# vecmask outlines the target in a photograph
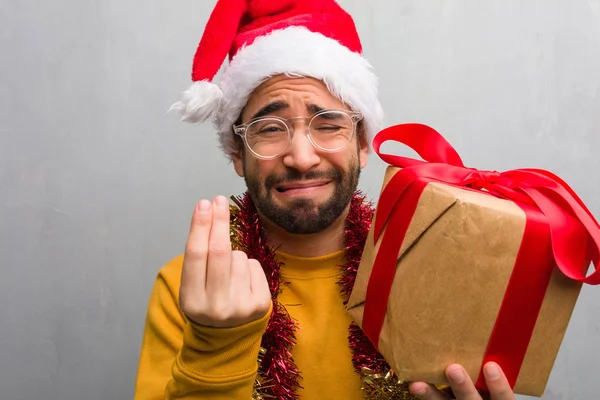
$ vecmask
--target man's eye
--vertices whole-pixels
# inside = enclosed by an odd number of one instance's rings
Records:
[[[283,130],[281,127],[277,126],[266,126],[268,127],[261,128],[259,132],[257,133],[262,134],[276,133],[283,132]]]
[[[328,126],[321,126],[317,128],[318,131],[326,133],[329,132],[335,132],[340,130],[342,128],[338,126],[326,125]]]

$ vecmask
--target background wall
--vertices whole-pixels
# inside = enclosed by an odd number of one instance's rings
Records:
[[[191,59],[215,1],[56,0],[47,2],[1,0],[0,195],[0,399],[5,400],[101,400],[131,399],[147,299],[157,269],[183,250],[193,205],[201,198],[242,192],[244,185],[216,148],[216,139],[209,124],[191,127],[165,112],[189,83]],[[381,93],[389,124],[411,121],[429,123],[446,136],[470,166],[499,170],[522,167],[536,167],[554,170],[571,184],[595,214],[600,217],[600,2],[596,0],[461,1],[373,0],[345,0],[340,3],[354,15],[366,52],[382,78]],[[551,377],[545,399],[590,399],[599,397],[600,343],[600,288],[584,287]],[[385,165],[374,156],[362,177],[361,188],[376,199]]]

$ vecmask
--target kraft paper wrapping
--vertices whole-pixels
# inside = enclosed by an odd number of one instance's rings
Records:
[[[515,203],[485,194],[431,182],[423,192],[401,248],[378,348],[401,380],[408,381],[423,381],[435,384],[448,384],[444,371],[449,364],[457,363],[465,367],[474,383],[477,379],[486,349],[519,249],[525,226],[525,214]],[[542,397],[582,285],[568,279],[555,267],[536,326],[514,389],[515,393]],[[368,280],[381,240],[373,247],[373,230],[368,236],[347,308],[352,317],[361,327]],[[388,167],[384,180],[383,188],[399,168]],[[394,234],[394,227],[386,226],[381,237]]]

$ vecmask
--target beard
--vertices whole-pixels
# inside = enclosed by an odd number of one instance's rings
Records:
[[[279,227],[292,234],[312,234],[324,230],[340,217],[352,199],[357,188],[361,170],[357,160],[353,159],[349,165],[348,171],[335,167],[322,171],[310,171],[304,174],[295,169],[289,169],[283,174],[272,174],[266,177],[262,183],[256,175],[244,174],[248,192],[257,209],[267,218]],[[275,187],[287,182],[294,182],[309,180],[328,180],[335,186],[331,197],[321,204],[316,204],[312,199],[297,199],[287,206],[277,204],[274,200],[272,194]]]

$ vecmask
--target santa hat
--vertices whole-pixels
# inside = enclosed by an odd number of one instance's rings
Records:
[[[362,53],[362,46],[352,18],[333,0],[218,0],[209,19],[193,60],[192,85],[172,108],[178,111],[185,122],[199,122],[212,118],[219,135],[221,147],[227,155],[231,155],[235,148],[232,126],[238,118],[252,91],[268,78],[280,74],[295,76],[312,77],[323,81],[331,93],[354,110],[363,113],[365,129],[369,140],[383,127],[383,113],[378,97],[378,79],[371,66]],[[219,86],[212,82],[228,54],[230,64],[224,69]]]

